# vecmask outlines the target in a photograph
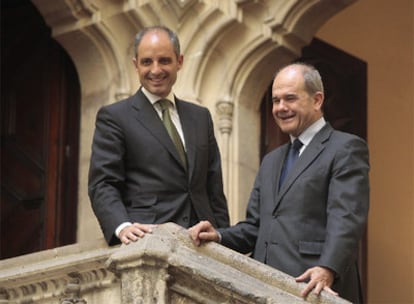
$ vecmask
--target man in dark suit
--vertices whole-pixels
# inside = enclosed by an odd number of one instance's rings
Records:
[[[210,113],[206,108],[181,100],[172,94],[172,87],[183,62],[178,38],[174,32],[162,25],[143,29],[136,37],[134,64],[142,85],[135,95],[110,105],[102,107],[97,114],[89,173],[88,190],[93,209],[105,236],[106,241],[111,245],[121,242],[128,244],[151,232],[156,223],[174,222],[185,227],[189,227],[201,220],[209,220],[216,228],[230,226],[227,205],[223,190],[220,154],[214,134],[213,124]]]
[[[247,210],[246,219],[231,227],[215,230],[208,221],[203,221],[188,230],[197,246],[203,240],[219,241],[224,245],[242,253],[252,252],[254,258],[295,277],[298,282],[303,281],[308,282],[302,293],[305,298],[312,289],[317,294],[324,290],[355,302],[361,302],[361,294],[357,264],[358,245],[364,232],[369,206],[369,165],[367,144],[357,136],[334,130],[324,119],[322,109],[324,97],[322,80],[317,70],[312,66],[300,63],[296,63],[281,69],[276,76],[272,85],[273,116],[282,131],[289,134],[292,142],[282,146],[269,153],[263,160],[252,190]],[[302,143],[297,147],[299,155],[287,173],[283,172],[291,148],[297,138]],[[285,177],[281,182],[282,171]]]

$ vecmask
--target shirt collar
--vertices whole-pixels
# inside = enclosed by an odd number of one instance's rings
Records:
[[[143,93],[148,99],[151,103],[153,105],[162,98],[161,97],[151,93],[144,87],[141,88]],[[166,98],[167,99],[171,101],[173,105],[174,108],[175,106],[175,100],[174,95],[171,91]]]
[[[324,117],[322,117],[316,121],[312,124],[304,131],[298,137],[305,147],[306,146],[307,146],[315,135],[323,128],[326,123]],[[292,143],[296,138],[290,135],[290,139]]]

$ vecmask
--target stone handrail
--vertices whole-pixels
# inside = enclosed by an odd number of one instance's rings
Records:
[[[82,244],[72,245],[0,261],[0,303],[58,303],[62,304],[77,303],[81,304],[108,303],[112,304],[165,303],[326,303],[350,303],[343,299],[324,292],[319,296],[311,294],[305,300],[299,296],[304,284],[295,282],[294,278],[270,267],[213,242],[197,247],[192,244],[186,229],[172,223],[168,223],[159,226],[137,242],[124,246],[108,247],[103,240]]]

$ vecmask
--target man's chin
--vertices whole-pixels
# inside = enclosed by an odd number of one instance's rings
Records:
[[[288,126],[287,125],[282,123],[283,124],[279,124],[279,126],[282,132],[286,134],[289,134],[292,130],[292,128]]]
[[[146,89],[151,93],[158,96],[163,97],[167,96],[169,94],[169,90],[168,92],[167,88],[159,86],[150,86],[150,87]]]
[[[294,120],[288,120],[280,122],[278,124],[282,132],[286,134],[291,134],[296,132],[297,130],[297,126]]]

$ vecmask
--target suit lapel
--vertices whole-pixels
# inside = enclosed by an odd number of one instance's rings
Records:
[[[277,194],[275,198],[276,203],[275,205],[275,209],[279,206],[282,199],[286,192],[293,186],[295,181],[305,169],[311,165],[314,161],[322,152],[325,148],[328,140],[333,130],[331,126],[327,123],[314,137],[294,164],[284,182],[279,190],[280,191],[276,191]],[[277,180],[276,188],[278,188],[279,177]],[[278,172],[280,178],[281,165]]]
[[[289,148],[289,144],[284,144],[280,149],[279,153],[276,154],[272,170],[271,169],[272,175],[272,181],[274,198],[277,199],[279,190],[278,184],[279,186],[279,181],[285,158]]]
[[[133,112],[137,120],[141,125],[144,128],[156,138],[173,156],[182,167],[182,164],[177,151],[169,135],[156,111],[153,106],[140,89],[133,97],[132,104]]]

